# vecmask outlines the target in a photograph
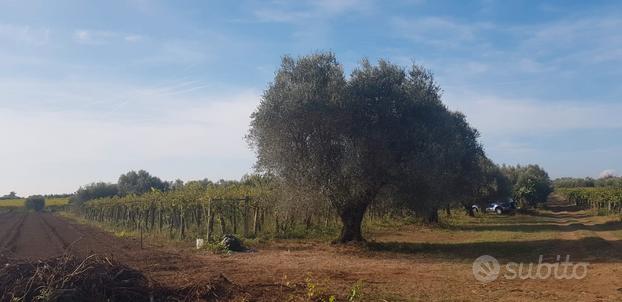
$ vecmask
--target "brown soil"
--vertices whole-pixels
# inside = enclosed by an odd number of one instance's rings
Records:
[[[132,238],[119,238],[109,233],[90,226],[75,223],[48,213],[23,213],[13,212],[0,214],[0,252],[13,259],[35,260],[62,255],[65,250],[80,257],[95,253],[113,258],[139,270],[152,279],[170,287],[185,289],[213,285],[213,280],[223,274],[231,283],[222,281],[231,295],[219,301],[306,301],[308,280],[326,293],[336,294],[342,302],[355,283],[362,281],[364,296],[362,301],[570,301],[622,301],[622,258],[621,241],[612,231],[622,229],[620,223],[603,222],[565,209],[550,211],[544,223],[536,224],[512,225],[513,231],[520,232],[554,231],[555,238],[548,240],[493,242],[454,242],[452,237],[435,239],[428,231],[421,234],[410,228],[388,235],[374,234],[373,250],[357,246],[337,246],[321,242],[278,241],[258,246],[258,252],[219,255],[193,250],[191,243],[165,244],[152,240],[146,240],[145,247],[141,249],[139,240]],[[504,262],[536,262],[541,254],[551,263],[557,255],[570,255],[573,262],[585,261],[590,263],[587,277],[582,280],[506,280],[502,278],[486,284],[476,281],[471,273],[473,260],[483,254],[489,254]],[[509,226],[482,225],[479,231],[476,227],[470,231],[494,232],[496,227],[505,232]]]

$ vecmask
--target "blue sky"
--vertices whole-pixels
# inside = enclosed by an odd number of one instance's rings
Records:
[[[150,0],[102,1],[50,1],[0,0],[0,165],[0,195],[13,189],[20,194],[74,192],[78,186],[95,181],[115,181],[120,174],[132,169],[145,169],[165,179],[237,178],[252,170],[254,155],[243,140],[251,114],[284,54],[298,56],[321,50],[333,50],[349,73],[364,56],[374,61],[381,57],[406,66],[414,61],[432,69],[444,91],[444,100],[451,109],[465,112],[471,124],[478,128],[488,155],[497,163],[538,163],[553,176],[597,176],[606,169],[622,171],[622,11],[622,4],[615,1],[442,1],[410,0],[382,1],[367,0],[271,1],[166,1]]]

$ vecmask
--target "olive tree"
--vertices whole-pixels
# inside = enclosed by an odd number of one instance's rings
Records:
[[[117,185],[103,182],[97,182],[82,186],[70,197],[69,201],[72,206],[80,206],[86,201],[99,198],[110,197],[118,195],[119,191]]]
[[[130,194],[134,194],[138,195],[146,193],[154,189],[162,191],[166,191],[169,187],[168,183],[163,181],[159,178],[151,175],[151,174],[144,170],[140,170],[138,172],[134,171],[131,171],[125,174],[123,174],[119,177],[117,187],[118,185],[119,195],[124,196]]]
[[[39,195],[34,195],[26,198],[25,203],[25,205],[26,209],[33,210],[38,212],[42,211],[45,207],[45,199],[43,196]]]
[[[535,207],[539,203],[546,202],[549,194],[553,192],[553,184],[547,172],[538,165],[532,165],[522,166],[519,165],[515,166],[503,166],[502,169],[503,173],[508,177],[513,187],[513,195],[514,199]]]
[[[472,205],[474,204],[483,207],[491,202],[507,200],[512,197],[512,185],[509,178],[504,174],[500,167],[487,158],[483,156],[480,160],[479,169],[472,170],[475,172],[471,179],[475,182],[472,187],[474,190],[470,200],[463,201],[463,205],[470,216],[474,216]]]
[[[251,127],[247,138],[257,154],[257,168],[274,174],[294,187],[305,187],[322,197],[335,209],[343,224],[338,242],[362,241],[361,224],[367,209],[380,192],[388,192],[399,201],[395,206],[406,206],[420,210],[428,210],[447,202],[469,185],[461,181],[468,169],[483,152],[476,140],[478,132],[468,126],[462,114],[449,111],[441,102],[440,91],[430,72],[415,64],[408,70],[385,61],[373,65],[364,59],[347,80],[343,69],[332,53],[319,53],[295,59],[285,56],[273,82],[265,92],[257,109],[251,116]]]

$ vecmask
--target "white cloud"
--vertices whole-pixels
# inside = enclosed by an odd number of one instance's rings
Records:
[[[50,32],[51,32],[49,28],[37,28],[29,26],[23,25],[4,24],[0,24],[0,41],[10,41],[14,42],[31,44],[36,45],[42,45],[47,44],[50,38]]]
[[[464,43],[472,43],[479,39],[480,33],[484,30],[490,29],[494,26],[490,24],[481,22],[477,23],[464,23],[445,17],[413,17],[408,19],[402,18],[393,18],[392,25],[401,36],[419,43],[441,47],[453,47],[464,46]]]
[[[335,17],[350,12],[364,12],[371,11],[373,7],[373,0],[320,0],[314,1],[308,0],[290,3],[282,2],[273,2],[268,6],[265,5],[254,11],[254,15],[259,21],[266,22],[289,23],[296,23],[305,22],[311,19],[322,19]]]
[[[325,13],[334,14],[340,14],[349,11],[356,10],[360,11],[362,10],[369,9],[372,5],[371,1],[361,0],[317,0],[312,2],[313,5],[318,8],[318,10]]]
[[[612,169],[608,169],[603,171],[599,174],[599,178],[605,178],[612,177],[616,177],[617,175],[616,171]]]
[[[591,64],[622,60],[622,34],[619,30],[622,26],[622,20],[617,16],[606,16],[592,17],[570,18],[548,23],[511,28],[510,30],[521,40],[519,52],[530,53],[534,56],[555,56],[550,62],[559,65],[568,64],[572,62],[584,64]]]
[[[213,55],[216,43],[208,45],[195,41],[172,40],[170,41],[162,41],[155,49],[155,53],[138,60],[139,63],[154,64],[173,64],[177,65],[184,64],[192,64],[205,62],[207,60]]]
[[[137,42],[142,40],[143,38],[143,37],[139,35],[135,35],[131,34],[132,35],[127,35],[123,38],[128,42]]]
[[[503,74],[522,73],[535,74],[533,73],[579,76],[571,72],[585,68],[595,68],[599,63],[601,67],[619,70],[606,63],[618,63],[622,61],[622,25],[622,21],[618,16],[605,15],[598,17],[588,16],[570,17],[553,21],[524,25],[512,25],[483,22],[465,22],[447,17],[433,16],[404,18],[399,16],[390,21],[397,36],[408,41],[436,48],[445,52],[449,50],[458,52],[454,59],[448,59],[445,54],[440,61],[455,61],[468,56],[470,60],[478,59],[480,63],[497,66],[494,70],[503,70]]]
[[[308,12],[298,11],[292,11],[273,9],[259,9],[254,12],[255,15],[260,21],[267,22],[290,23],[300,21],[304,19],[310,18],[314,15]]]
[[[131,43],[138,42],[144,39],[144,37],[140,35],[108,31],[92,30],[86,30],[82,29],[80,30],[76,30],[73,35],[74,39],[77,43],[91,45],[102,45],[117,42],[124,42]]]
[[[475,93],[453,91],[445,95],[446,102],[451,109],[458,110],[465,113],[469,122],[485,135],[501,136],[514,134],[541,133],[581,129],[622,128],[622,121],[619,117],[619,113],[622,112],[622,104],[603,104],[568,102],[555,102],[539,100],[510,99],[488,95],[479,95]]]
[[[146,162],[169,165],[163,168],[171,171],[172,177],[192,178],[188,168],[176,168],[174,163],[195,162],[195,166],[200,165],[211,159],[216,161],[233,160],[239,164],[222,171],[222,167],[209,168],[196,177],[238,177],[252,170],[253,156],[244,139],[250,120],[250,115],[259,102],[259,93],[248,90],[233,94],[190,99],[163,95],[153,95],[131,103],[133,115],[127,116],[107,106],[108,111],[97,112],[89,110],[26,110],[0,109],[0,136],[6,142],[10,142],[11,148],[0,148],[0,170],[11,172],[0,174],[0,191],[17,190],[22,193],[71,192],[84,183],[106,177],[109,167],[121,167],[112,172],[114,176],[132,167],[139,168]],[[45,170],[60,167],[58,171],[33,172]],[[50,181],[51,172],[57,177]],[[142,94],[127,92],[138,96]],[[145,112],[139,112],[142,106]]]

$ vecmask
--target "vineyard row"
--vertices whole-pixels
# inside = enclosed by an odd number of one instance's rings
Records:
[[[622,214],[622,189],[618,188],[600,188],[602,187],[595,188],[589,187],[591,188],[562,188],[556,189],[556,192],[564,197],[569,201],[580,207],[588,209],[592,209],[596,211],[600,214]]]

